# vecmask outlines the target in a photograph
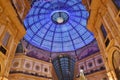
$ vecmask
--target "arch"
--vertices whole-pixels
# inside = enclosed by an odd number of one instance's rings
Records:
[[[117,56],[118,58],[118,59],[115,58],[115,56],[119,53],[120,55],[120,47],[116,46],[112,46],[114,47],[110,47],[108,51],[108,55],[109,53],[108,57],[108,61],[109,65],[108,65],[110,69],[114,71],[114,78],[117,78],[119,80],[120,79],[120,75],[119,77],[120,74],[120,69],[117,67],[118,65],[116,63],[116,59],[117,61],[119,59],[120,60],[120,58],[119,57],[120,57],[120,56]],[[118,69],[119,69],[119,71],[117,71]],[[120,63],[119,65],[120,66]],[[118,74],[118,73],[119,73],[119,74]]]
[[[117,79],[120,80],[120,50],[115,50],[113,53],[112,58],[112,62],[115,72]]]

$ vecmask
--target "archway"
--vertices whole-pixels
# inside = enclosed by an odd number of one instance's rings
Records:
[[[112,60],[114,69],[115,69],[115,73],[118,80],[120,80],[120,51],[116,50],[113,52]]]

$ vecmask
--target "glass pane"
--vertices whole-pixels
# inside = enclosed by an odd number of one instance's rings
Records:
[[[3,39],[2,40],[2,45],[6,47],[10,38],[10,34],[7,32],[6,32]]]
[[[90,43],[94,38],[92,34],[91,36],[91,32],[89,32],[86,28],[86,24],[89,14],[86,10],[85,6],[82,4],[82,0],[58,0],[42,1],[44,2],[38,1],[37,0],[31,5],[33,6],[27,15],[24,21],[24,24],[27,31],[26,35],[24,36],[27,41],[33,45],[48,51],[53,52],[60,52],[73,51],[85,46],[86,45]],[[47,44],[48,42],[48,46]]]

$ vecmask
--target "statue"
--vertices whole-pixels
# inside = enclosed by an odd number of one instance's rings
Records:
[[[85,77],[84,73],[82,69],[80,69],[80,73],[79,76],[80,74],[79,80],[87,80]]]

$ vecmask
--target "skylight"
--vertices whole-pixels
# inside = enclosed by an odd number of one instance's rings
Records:
[[[24,21],[24,25],[25,25],[27,31],[25,36],[24,37],[29,43],[41,49],[46,50],[52,52],[60,52],[73,51],[82,47],[83,47],[91,42],[94,38],[92,33],[86,29],[86,25],[89,14],[86,10],[83,4],[82,5],[82,0],[56,0],[42,1],[44,2],[37,0],[39,1],[34,2],[34,3],[31,9],[26,17]]]

